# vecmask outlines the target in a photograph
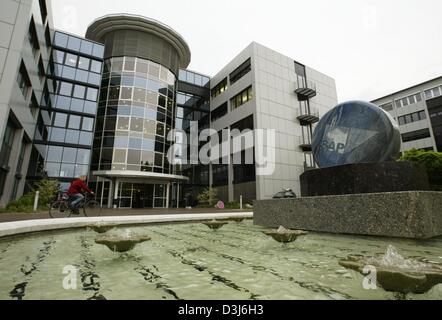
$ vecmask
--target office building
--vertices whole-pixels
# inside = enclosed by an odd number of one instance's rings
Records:
[[[211,80],[211,128],[220,131],[227,128],[231,130],[276,129],[275,146],[270,146],[275,153],[274,165],[275,169],[271,175],[257,175],[257,164],[234,164],[233,155],[229,165],[221,162],[212,166],[213,174],[212,185],[217,188],[219,197],[225,201],[239,201],[242,195],[244,201],[250,202],[255,199],[267,199],[283,189],[292,189],[295,193],[300,194],[300,176],[304,171],[315,167],[311,151],[312,134],[314,126],[325,113],[337,104],[337,98],[335,82],[332,78],[262,45],[253,42],[216,75]]]
[[[311,138],[315,124],[323,114],[337,103],[335,83],[333,79],[286,56],[253,42],[213,78],[187,69],[191,58],[190,49],[183,37],[171,28],[153,19],[127,14],[110,15],[99,18],[90,25],[84,38],[52,28],[51,9],[44,0],[35,0],[24,3],[6,0],[1,4],[0,84],[2,116],[0,123],[1,154],[0,161],[0,207],[31,190],[35,182],[44,179],[57,179],[65,190],[74,178],[86,174],[102,206],[120,208],[166,208],[184,206],[187,195],[195,197],[201,190],[210,186],[217,188],[220,199],[226,202],[239,200],[240,195],[246,201],[269,198],[282,189],[289,188],[300,194],[299,177],[305,170],[315,167],[311,152]],[[192,122],[198,122],[197,135],[209,127],[222,135],[222,129],[276,129],[275,145],[267,144],[275,151],[274,172],[267,175],[257,175],[257,163],[237,164],[179,162],[193,156],[183,143],[182,136],[192,136]],[[168,152],[176,144],[174,163],[169,163]],[[204,144],[200,140],[195,151],[200,151]],[[174,140],[168,140],[169,132]],[[231,153],[229,159],[238,155]]]
[[[2,0],[0,6],[0,144],[0,207],[22,195],[26,185],[26,177],[39,110],[39,105],[41,100],[46,79],[45,71],[50,60],[52,35],[52,17],[50,3],[43,0],[27,1]]]
[[[408,150],[415,149],[437,151],[442,152],[442,77],[436,78],[377,99],[372,102],[391,114],[398,123],[401,131],[403,143],[401,151],[403,153]]]

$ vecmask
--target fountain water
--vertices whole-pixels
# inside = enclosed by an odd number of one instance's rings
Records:
[[[101,244],[107,246],[111,251],[118,252],[123,253],[121,252],[126,252],[131,250],[138,244],[151,240],[150,236],[142,236],[134,234],[130,229],[126,229],[123,233],[118,234],[116,233],[101,235],[96,238],[95,241],[97,244]]]
[[[404,257],[400,255],[396,248],[390,245],[387,249],[385,255],[376,257],[367,257],[359,255],[352,255],[347,258],[340,261],[339,265],[358,272],[364,275],[364,269],[368,266],[373,266],[376,271],[376,278],[379,285],[386,291],[397,292],[405,294],[410,293],[422,294],[427,292],[433,288],[437,284],[442,283],[442,266],[435,263],[425,263]]]
[[[104,224],[100,222],[97,223],[89,226],[89,228],[90,228],[94,231],[101,234],[104,233],[105,233],[115,228],[115,226],[114,225]]]
[[[217,230],[228,224],[228,222],[223,221],[212,220],[212,221],[202,223],[207,226],[211,229],[213,230]]]
[[[282,226],[281,225],[278,229],[266,231],[263,231],[263,233],[271,237],[275,240],[282,243],[288,243],[296,241],[299,236],[307,235],[308,233],[304,231],[294,230],[289,230]]]

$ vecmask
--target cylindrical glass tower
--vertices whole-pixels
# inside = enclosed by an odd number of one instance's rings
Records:
[[[167,152],[171,143],[167,141],[167,133],[175,127],[176,99],[176,81],[179,68],[186,68],[190,61],[190,51],[186,43],[180,35],[170,28],[154,20],[132,15],[111,15],[99,19],[92,23],[88,29],[86,37],[105,44],[104,68],[100,92],[91,169],[96,181],[95,186],[102,203],[115,207],[134,208],[175,206],[179,197],[179,182],[187,178],[175,174],[175,169],[168,163]]]

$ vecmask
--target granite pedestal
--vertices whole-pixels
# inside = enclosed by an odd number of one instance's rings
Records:
[[[428,239],[442,235],[442,192],[410,191],[412,192],[395,192],[331,196],[309,197],[294,199],[263,200],[254,202],[254,223],[259,226],[270,228],[276,228],[283,226],[290,229],[330,233],[394,237],[420,239]]]
[[[359,194],[390,192],[415,191],[430,191],[430,186],[428,176],[426,169],[423,165],[405,161],[402,162],[364,163],[350,164],[312,170],[307,171],[301,175],[301,193],[303,197],[334,195]]]

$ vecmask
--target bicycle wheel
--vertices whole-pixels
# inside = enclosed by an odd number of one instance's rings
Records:
[[[53,218],[65,218],[70,217],[72,212],[68,206],[65,202],[55,201],[49,204],[49,215]]]

